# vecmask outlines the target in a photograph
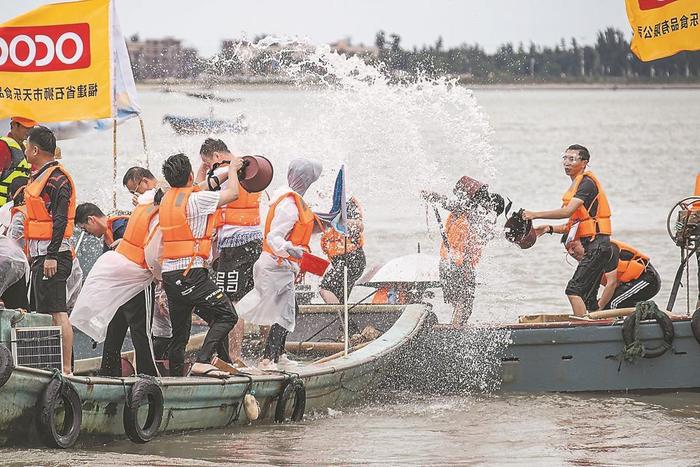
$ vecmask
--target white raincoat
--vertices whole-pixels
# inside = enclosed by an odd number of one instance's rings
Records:
[[[292,197],[287,197],[277,205],[266,240],[276,256],[264,251],[254,265],[253,272],[254,289],[243,297],[236,306],[236,311],[241,318],[252,323],[260,325],[278,324],[291,333],[295,329],[295,296],[294,279],[299,270],[297,263],[288,260],[289,254],[286,250],[294,245],[286,239],[300,215]],[[295,159],[290,164],[288,174],[289,187],[284,187],[276,191],[271,198],[273,202],[288,193],[295,191],[303,196],[311,184],[319,178],[321,171],[320,164],[302,159]]]
[[[13,240],[4,236],[0,236],[0,295],[6,291],[9,287],[21,279],[29,276],[29,266],[25,255],[20,246]]]
[[[144,269],[124,256],[114,251],[105,252],[98,258],[89,274],[71,314],[70,320],[73,325],[97,342],[105,341],[108,326],[117,311],[117,309],[139,293],[148,289],[155,278],[154,274],[160,275],[160,266],[158,259],[160,252],[161,235],[159,228],[153,235],[145,250],[148,269]],[[146,312],[150,315],[153,304],[148,299]],[[157,228],[157,215],[151,223],[151,229]]]

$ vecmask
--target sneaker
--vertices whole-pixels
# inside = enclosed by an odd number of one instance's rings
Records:
[[[288,354],[282,354],[278,359],[278,364],[282,366],[296,366],[300,364],[297,361],[289,359],[287,355]]]

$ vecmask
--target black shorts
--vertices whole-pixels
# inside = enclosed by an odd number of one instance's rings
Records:
[[[50,279],[46,279],[43,273],[45,256],[40,256],[34,259],[31,266],[31,293],[36,311],[40,313],[49,314],[60,312],[67,312],[66,295],[66,282],[71,273],[73,261],[71,251],[58,252],[56,257],[57,263],[57,271]]]
[[[439,266],[439,270],[441,285],[443,292],[443,297],[445,302],[452,305],[469,304],[473,301],[476,283],[474,269],[465,262],[460,266],[455,265],[452,261],[441,260]]]
[[[649,300],[656,296],[660,290],[661,282],[659,274],[651,264],[648,264],[646,269],[642,275],[638,278],[629,282],[621,283],[617,286],[609,303],[604,306],[603,309],[613,309],[633,307],[639,302]]]
[[[253,266],[259,257],[262,251],[262,240],[255,240],[240,246],[223,248],[213,267],[216,273],[216,285],[228,296],[231,301],[237,302],[245,295],[254,288],[253,275]]]
[[[361,277],[366,265],[366,258],[362,248],[358,248],[352,252],[346,254],[334,256],[331,260],[331,264],[325,273],[321,282],[320,288],[332,292],[338,299],[340,303],[344,303],[344,268],[346,263],[348,270],[348,297],[357,280]]]
[[[592,241],[584,245],[585,253],[576,270],[572,278],[568,283],[566,289],[566,295],[581,297],[584,301],[589,299],[592,295],[597,293],[602,276],[605,272],[605,269],[611,258],[612,252],[612,248],[608,237],[600,235]]]

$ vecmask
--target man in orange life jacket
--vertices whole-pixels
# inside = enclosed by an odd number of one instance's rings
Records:
[[[156,280],[154,289],[155,301],[152,325],[151,329],[154,355],[157,360],[166,360],[172,334],[172,327],[170,321],[166,295],[163,289],[161,280]],[[123,185],[132,196],[132,203],[136,206],[143,204],[153,204],[156,196],[162,196],[162,189],[167,189],[167,183],[159,182],[149,169],[138,166],[133,166],[126,171],[123,177]]]
[[[331,265],[325,273],[321,282],[319,294],[326,303],[333,304],[344,303],[344,267],[347,266],[347,295],[349,296],[357,280],[361,277],[366,265],[366,258],[363,248],[364,244],[362,208],[355,197],[351,196],[347,203],[347,237],[332,228],[325,229],[321,237],[321,248],[331,261]]]
[[[505,205],[503,198],[497,194],[489,194],[487,185],[467,176],[463,176],[457,182],[453,190],[454,200],[433,192],[423,191],[421,195],[426,201],[439,204],[450,213],[444,225],[440,254],[440,276],[445,302],[455,306],[453,322],[465,325],[472,311],[476,283],[475,274],[483,248],[491,235],[492,223],[487,220],[491,212],[499,215],[504,211]]]
[[[243,187],[239,187],[239,198],[221,208],[221,224],[217,231],[219,255],[213,265],[216,272],[216,283],[229,298],[235,306],[239,300],[253,288],[253,265],[262,252],[262,232],[259,213],[260,193],[248,193]],[[216,172],[224,171],[233,156],[224,142],[219,139],[207,138],[199,149],[202,162],[195,181],[197,183],[209,180],[212,189],[226,188],[228,182],[221,182],[219,188],[214,170],[219,164],[223,165]],[[229,353],[232,358],[240,358],[245,324],[240,318],[229,336]]]
[[[538,236],[547,233],[562,233],[581,240],[584,250],[584,255],[566,289],[566,293],[575,316],[584,316],[586,312],[585,300],[594,288],[597,290],[598,284],[612,253],[610,238],[612,232],[610,219],[611,215],[609,203],[600,183],[591,172],[587,171],[587,166],[590,160],[590,152],[583,146],[575,144],[568,147],[562,157],[565,174],[571,178],[571,185],[564,195],[562,208],[554,210],[538,212],[525,210],[522,215],[525,220],[542,219],[570,219],[566,225],[542,225],[536,228]]]
[[[146,292],[141,291],[119,308],[109,324],[103,347],[100,375],[105,376],[121,376],[121,352],[127,330],[129,330],[136,355],[136,365],[139,373],[154,376],[158,376],[147,331],[146,300],[153,300],[153,296],[146,298]],[[129,216],[106,216],[99,207],[91,203],[83,203],[76,208],[75,223],[82,229],[94,236],[103,238],[103,253],[117,248],[128,229]]]
[[[289,364],[296,363],[287,359],[284,352],[287,334],[294,331],[297,306],[295,295],[295,278],[299,271],[299,266],[304,252],[310,251],[309,242],[315,227],[320,222],[302,198],[309,188],[320,176],[323,167],[318,163],[301,158],[290,161],[287,176],[288,185],[276,191],[265,222],[263,246],[263,252],[254,266],[254,289],[241,299],[238,306],[241,316],[252,323],[271,326],[266,342],[260,368],[275,369],[276,363]]]
[[[604,287],[601,297],[597,298],[597,287],[593,288],[585,303],[589,311],[633,307],[640,301],[649,300],[658,294],[661,286],[661,281],[658,273],[650,262],[649,257],[628,244],[612,239],[610,239],[612,254],[604,269],[604,273],[601,279],[601,283]],[[579,262],[583,259],[585,252],[580,239],[576,239],[566,244],[567,252]]]
[[[64,167],[55,162],[56,138],[48,128],[38,126],[29,131],[25,152],[28,162],[38,169],[33,175],[24,195],[27,212],[25,234],[31,265],[31,288],[37,312],[51,314],[54,325],[61,326],[63,342],[63,372],[69,374],[71,370],[73,331],[68,317],[66,298],[66,282],[71,273],[73,260],[69,241],[73,233],[76,204],[76,190],[72,179]]]
[[[128,216],[119,215],[117,216],[106,216],[99,207],[92,203],[83,203],[77,206],[75,221],[76,225],[88,233],[94,236],[103,238],[103,252],[115,249],[119,241],[123,236],[127,226]]]
[[[190,372],[196,375],[226,376],[210,363],[216,351],[216,347],[223,343],[238,319],[231,301],[209,277],[206,265],[211,255],[212,239],[218,220],[218,208],[236,200],[240,194],[237,172],[242,166],[242,160],[233,155],[228,169],[228,186],[220,191],[205,191],[193,184],[194,178],[190,161],[184,154],[176,154],[168,158],[163,165],[163,175],[171,187],[160,202],[160,227],[163,238],[163,263],[162,268],[163,286],[168,299],[173,335],[169,351],[171,375],[182,375],[184,368],[184,352],[190,333],[192,312],[195,307],[208,316],[210,328]]]

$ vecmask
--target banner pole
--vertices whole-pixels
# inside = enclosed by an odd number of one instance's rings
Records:
[[[113,117],[113,183],[112,187],[113,193],[112,192],[113,209],[116,210],[117,204],[116,198],[117,198],[116,190],[117,176],[117,119]]]
[[[344,356],[348,356],[349,344],[349,319],[348,298],[347,287],[348,279],[348,275],[347,264],[345,261],[344,268]]]
[[[138,117],[140,125],[143,147],[146,158],[146,168],[150,170],[150,161],[145,132],[145,128],[143,120],[141,115],[139,113]]]

